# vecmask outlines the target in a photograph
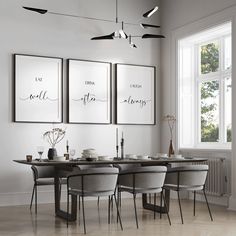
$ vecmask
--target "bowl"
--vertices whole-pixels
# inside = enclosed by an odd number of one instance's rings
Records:
[[[88,161],[96,161],[98,159],[94,157],[86,157],[85,160]]]
[[[158,153],[157,152],[156,157],[163,158],[168,158],[168,155],[165,153]]]
[[[65,157],[63,156],[56,156],[52,158],[54,159],[52,160],[57,161],[65,161]]]
[[[102,161],[109,160],[112,158],[108,156],[98,156],[98,160]]]
[[[133,154],[126,154],[125,157],[127,159],[137,159],[137,155]]]
[[[138,154],[137,159],[144,160],[149,158],[149,156],[147,155],[139,155]]]
[[[174,154],[174,158],[181,159],[185,158],[180,154],[176,154],[175,156]]]

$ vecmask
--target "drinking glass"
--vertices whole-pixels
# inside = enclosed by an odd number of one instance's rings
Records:
[[[37,149],[38,155],[39,153],[39,158],[40,160],[38,161],[42,161],[42,155],[44,151],[44,147],[42,146],[38,146]]]
[[[69,153],[72,159],[73,159],[74,156],[76,152],[75,149],[70,149],[70,152]]]

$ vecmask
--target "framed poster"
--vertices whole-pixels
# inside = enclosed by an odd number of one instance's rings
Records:
[[[15,103],[15,107],[14,122],[27,122],[50,123],[58,123],[62,122],[62,58],[53,58],[49,57],[26,55],[16,54],[14,55],[15,71],[15,79],[14,83],[15,97],[14,99]]]
[[[137,124],[154,125],[156,121],[155,120],[155,103],[155,67],[151,66],[130,65],[122,64],[115,64],[116,72],[116,124]]]
[[[111,124],[111,63],[92,61],[78,60],[68,59],[68,71],[69,75],[68,90],[69,88],[68,94],[69,98],[68,99],[68,119],[69,123],[75,123],[98,124]]]

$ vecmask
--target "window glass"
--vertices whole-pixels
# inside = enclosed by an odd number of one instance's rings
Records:
[[[219,140],[219,82],[217,81],[209,81],[211,82],[207,82],[201,83],[200,91],[201,101],[201,115],[200,113],[201,119],[201,142],[218,142]]]
[[[231,142],[232,140],[231,133],[231,129],[232,123],[231,121],[232,113],[231,109],[232,111],[231,105],[232,107],[232,93],[231,78],[226,78],[225,81],[225,123],[226,131],[225,129],[226,135],[226,140],[227,142]]]
[[[202,45],[200,48],[200,52],[201,56],[200,65],[201,74],[207,74],[213,72],[217,72],[219,69],[219,46],[218,42],[213,42],[205,45]]]
[[[229,36],[225,38],[224,41],[225,41],[224,44],[225,42],[224,62],[224,69],[226,70],[231,68],[231,62],[232,64],[231,57],[231,37]]]

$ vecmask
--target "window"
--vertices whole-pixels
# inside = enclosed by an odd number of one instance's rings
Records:
[[[231,98],[232,94],[231,87],[231,23],[226,23],[221,25],[183,39],[178,41],[178,93],[179,135],[179,148],[225,148],[230,147],[231,141]]]

